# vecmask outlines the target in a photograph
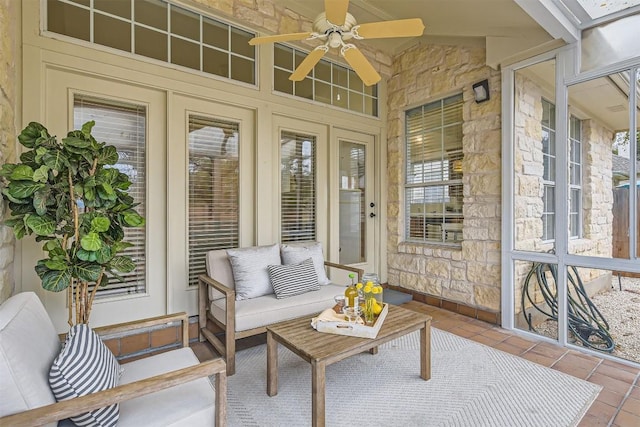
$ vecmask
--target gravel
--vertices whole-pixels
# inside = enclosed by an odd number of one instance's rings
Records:
[[[609,324],[609,332],[612,336],[615,347],[611,354],[621,358],[640,363],[640,278],[620,277],[621,291],[618,277],[613,276],[611,291],[599,293],[590,298]],[[547,320],[536,327],[536,332],[545,336],[557,339],[557,321]],[[570,334],[569,340],[572,344],[581,345],[582,343]]]

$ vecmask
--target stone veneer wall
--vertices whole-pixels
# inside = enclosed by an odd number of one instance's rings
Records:
[[[393,75],[388,83],[388,238],[388,284],[479,308],[496,311],[500,310],[501,279],[500,252],[501,226],[501,81],[499,72],[485,66],[485,48],[421,44],[402,53],[394,58],[392,66]],[[463,93],[463,166],[464,204],[463,241],[460,247],[407,242],[404,237],[405,221],[403,172],[405,159],[404,116],[406,109],[449,96],[457,93]],[[478,104],[473,100],[472,84],[488,78],[491,100]]]
[[[0,165],[9,162],[15,162],[15,157],[17,98],[18,94],[16,61],[20,57],[18,44],[19,24],[20,20],[18,10],[19,6],[15,0],[0,0]],[[0,302],[6,300],[12,293],[15,287],[13,269],[13,265],[15,245],[15,240],[11,229],[0,224]],[[7,218],[8,209],[4,200],[0,196],[0,223]]]

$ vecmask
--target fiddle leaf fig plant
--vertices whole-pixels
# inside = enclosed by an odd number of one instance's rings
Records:
[[[12,228],[17,239],[34,234],[37,242],[44,242],[43,249],[47,257],[38,261],[35,269],[44,289],[55,292],[68,291],[69,324],[88,323],[94,298],[99,287],[107,285],[112,276],[122,281],[120,274],[134,271],[135,263],[123,252],[133,244],[124,241],[124,227],[143,227],[146,220],[135,211],[137,205],[127,191],[131,184],[128,176],[114,167],[119,157],[115,147],[95,140],[91,133],[95,121],[84,123],[82,129],[72,131],[59,142],[41,123],[31,122],[19,135],[18,140],[27,150],[20,155],[20,163],[3,165],[0,174],[2,181],[2,197],[8,201],[10,217],[4,224]],[[75,305],[75,319],[72,313]]]

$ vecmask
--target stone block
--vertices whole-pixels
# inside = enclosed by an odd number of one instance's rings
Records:
[[[474,288],[474,301],[476,306],[484,308],[495,311],[500,311],[501,291],[498,283],[498,287],[476,286]]]

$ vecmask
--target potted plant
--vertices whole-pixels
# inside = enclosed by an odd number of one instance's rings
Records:
[[[43,249],[47,257],[38,261],[35,270],[41,280],[44,289],[56,292],[68,290],[69,324],[88,323],[94,298],[99,287],[107,285],[111,277],[122,279],[118,274],[132,271],[136,264],[122,252],[133,244],[124,241],[124,227],[142,227],[146,221],[133,209],[137,205],[127,191],[131,183],[128,176],[112,166],[118,162],[117,148],[95,140],[91,133],[95,121],[84,123],[81,130],[74,130],[59,142],[41,123],[31,122],[19,135],[18,140],[27,150],[20,155],[20,163],[3,165],[0,174],[4,179],[2,195],[8,202],[10,217],[4,224],[12,228],[17,239],[34,234],[38,242],[44,242]]]

